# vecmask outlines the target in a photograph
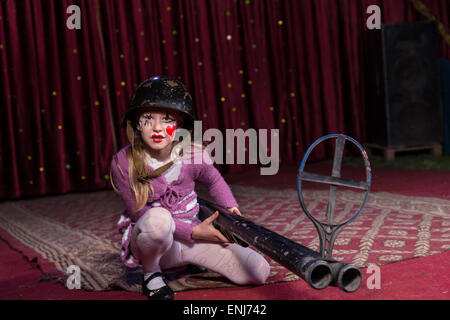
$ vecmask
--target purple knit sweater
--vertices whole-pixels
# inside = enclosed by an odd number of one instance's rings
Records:
[[[177,180],[167,184],[166,178],[162,175],[152,179],[151,182],[154,189],[154,196],[150,190],[147,204],[141,209],[135,212],[136,204],[135,196],[129,184],[128,167],[128,162],[125,151],[132,146],[128,145],[120,150],[113,158],[111,165],[111,177],[123,200],[126,208],[118,223],[118,227],[123,236],[121,259],[128,267],[135,267],[138,263],[129,250],[132,228],[139,218],[156,202],[172,213],[176,228],[174,233],[175,237],[189,242],[193,242],[191,235],[193,227],[201,222],[197,219],[193,219],[199,211],[198,203],[192,208],[185,208],[197,195],[194,190],[196,180],[207,187],[209,193],[216,203],[227,208],[239,207],[229,187],[219,172],[214,166],[207,152],[198,150],[193,155],[195,159],[186,159],[182,160],[181,170]],[[148,165],[149,172],[156,169]],[[119,164],[121,170],[117,167],[116,158]]]

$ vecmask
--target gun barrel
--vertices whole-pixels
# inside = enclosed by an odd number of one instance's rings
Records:
[[[337,287],[346,292],[353,292],[359,289],[362,282],[363,275],[359,267],[353,264],[349,264],[337,261],[333,259],[323,259],[319,253],[291,240],[281,236],[272,240],[275,241],[281,241],[285,246],[289,247],[290,251],[300,253],[298,254],[309,256],[319,260],[326,261],[331,269],[332,277],[332,282],[329,284]],[[264,228],[260,229],[268,230]],[[270,230],[267,231],[271,232]]]
[[[337,261],[333,259],[326,259],[331,268],[332,272],[333,282],[330,284],[338,287],[342,290],[346,292],[353,292],[359,289],[362,282],[363,275],[359,267],[353,264],[349,264]],[[299,252],[316,258],[321,260],[321,257],[319,253],[291,240],[283,237],[277,239],[283,241],[283,243],[291,248],[291,250]]]
[[[200,218],[203,220],[211,215],[218,210],[220,214],[214,225],[235,242],[251,245],[261,252],[265,254],[302,278],[312,287],[316,289],[322,289],[331,284],[338,287],[342,290],[348,292],[353,292],[360,288],[363,276],[360,269],[356,265],[348,264],[331,259],[323,259],[318,252],[282,236],[277,233],[258,225],[251,221],[239,216],[230,213],[225,209],[212,203],[202,199],[198,199],[201,210]]]
[[[359,267],[352,264],[348,264],[336,261],[330,261],[333,277],[333,285],[337,286],[342,290],[346,292],[353,292],[358,290],[361,285],[363,276],[361,271]]]
[[[219,216],[215,221],[216,227],[225,232],[254,247],[259,251],[273,259],[286,268],[302,278],[312,287],[316,289],[324,289],[333,281],[332,269],[328,262],[324,260],[308,254],[310,249],[303,251],[300,246],[294,250],[281,238],[288,240],[277,233],[260,226],[244,218],[234,214],[229,213],[226,209],[199,198],[198,200],[200,207],[200,219],[204,220],[210,216],[216,211],[219,211]]]

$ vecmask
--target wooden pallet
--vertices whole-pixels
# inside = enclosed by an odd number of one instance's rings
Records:
[[[434,144],[430,144],[419,146],[408,147],[404,146],[388,147],[375,144],[365,144],[369,156],[371,155],[371,151],[374,149],[382,150],[384,155],[384,159],[387,161],[395,161],[395,154],[398,152],[415,151],[426,150],[430,150],[433,156],[442,156],[442,145],[438,143]]]

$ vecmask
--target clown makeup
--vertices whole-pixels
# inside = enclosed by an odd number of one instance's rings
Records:
[[[137,120],[137,128],[140,132],[140,136],[148,151],[153,157],[157,157],[157,153],[169,151],[172,149],[172,144],[175,140],[176,130],[178,126],[182,126],[183,122],[182,114],[174,111],[173,112],[165,110],[156,110],[147,110],[138,116]]]
[[[176,129],[176,118],[168,113],[162,114],[164,113],[153,113],[149,112],[141,115],[139,122],[139,126],[141,131],[145,128],[155,129],[156,125],[156,121],[159,121],[160,125],[165,133],[172,138],[174,137],[174,133]]]

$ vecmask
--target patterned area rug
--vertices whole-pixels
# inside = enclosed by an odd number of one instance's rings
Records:
[[[78,265],[81,270],[81,284],[84,289],[97,291],[121,288],[130,291],[140,292],[141,268],[131,270],[123,266],[119,260],[120,236],[116,229],[116,222],[122,210],[121,200],[112,190],[89,193],[64,195],[25,200],[4,202],[0,204],[0,227],[24,244],[37,252],[44,258],[51,261],[64,275],[69,265]],[[382,193],[372,193],[360,216],[343,229],[336,241],[332,256],[337,260],[354,263],[362,268],[372,264],[380,265],[401,260],[436,254],[450,249],[450,201],[432,198],[421,198]],[[314,250],[319,250],[319,240],[315,229],[300,207],[297,193],[295,189],[273,190],[235,185],[231,188],[245,217],[265,227]],[[234,286],[218,274],[208,273],[186,276],[181,272],[173,271],[170,286],[176,291],[199,288],[210,288]],[[339,191],[336,198],[336,220],[343,219],[352,215],[362,203],[363,194],[352,191]],[[304,194],[308,210],[316,216],[325,213],[328,200],[328,190],[308,190]],[[267,283],[298,280],[298,276],[268,258],[271,265],[271,273]],[[198,190],[199,195],[208,198],[202,190]]]

